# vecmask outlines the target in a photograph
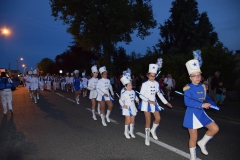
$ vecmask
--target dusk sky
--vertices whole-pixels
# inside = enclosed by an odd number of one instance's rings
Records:
[[[0,34],[0,68],[4,68],[8,69],[10,63],[10,69],[17,69],[17,61],[18,63],[18,68],[22,73],[22,64],[26,65],[28,71],[31,67],[36,69],[36,64],[44,58],[49,58],[54,60],[56,56],[64,52],[73,40],[71,35],[66,33],[66,28],[69,26],[63,25],[63,21],[54,21],[54,17],[51,16],[51,8],[49,4],[49,0],[0,0],[0,28],[2,29],[6,27],[11,30],[11,35],[7,37]],[[227,48],[235,53],[236,50],[240,50],[240,44],[239,40],[240,34],[240,13],[239,8],[240,4],[240,0],[198,0],[198,8],[200,13],[207,12],[208,16],[218,35],[219,39]],[[151,35],[142,40],[134,35],[132,35],[133,42],[128,45],[122,43],[118,44],[122,46],[126,49],[127,53],[134,51],[137,53],[145,54],[147,47],[151,47],[155,45],[160,37],[158,28],[160,23],[163,24],[164,20],[168,19],[170,15],[169,11],[171,7],[172,0],[152,0],[154,16],[158,23],[157,27],[151,31]],[[23,61],[19,60],[23,57]]]

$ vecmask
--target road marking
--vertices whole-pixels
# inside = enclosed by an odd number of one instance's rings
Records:
[[[189,159],[190,158],[190,154],[187,153],[178,149],[167,144],[160,141],[154,140],[154,139],[150,137],[150,141],[165,148],[182,156]],[[141,133],[142,132],[137,132],[136,134],[144,138],[145,138],[145,134]],[[197,160],[202,160],[198,158],[197,158]]]
[[[56,94],[62,97],[65,97],[61,94],[57,93]]]
[[[69,98],[65,98],[68,100],[75,103],[75,101]]]
[[[119,124],[118,122],[110,118],[110,120],[112,123]],[[88,108],[85,108],[88,110],[92,112],[92,109]],[[101,115],[96,112],[95,114],[99,116]]]

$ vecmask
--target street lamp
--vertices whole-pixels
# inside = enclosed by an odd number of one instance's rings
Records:
[[[5,36],[7,36],[11,34],[10,30],[6,28],[2,28],[4,29],[1,29],[1,34]]]

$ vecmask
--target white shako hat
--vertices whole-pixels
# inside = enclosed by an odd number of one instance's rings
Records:
[[[33,74],[38,74],[38,71],[37,70],[33,70],[32,73]]]
[[[188,60],[190,61],[186,62],[186,67],[190,76],[192,73],[199,72],[201,73],[199,62],[199,61],[195,59],[191,59],[193,60]]]
[[[75,70],[74,72],[75,74],[80,72],[78,71],[80,70]]]
[[[33,74],[32,70],[30,70],[29,69],[28,74]]]
[[[149,69],[148,73],[155,73],[156,74],[158,69],[158,65],[156,64],[149,64]]]
[[[85,76],[85,72],[86,71],[82,72],[82,76]]]
[[[97,72],[98,72],[97,66],[95,65],[91,67],[91,69],[92,73]]]
[[[73,73],[70,74],[73,76]]]
[[[107,71],[105,66],[104,66],[100,68],[99,69],[100,74],[101,74],[106,71]]]
[[[69,72],[67,72],[66,75],[69,75]]]
[[[125,76],[124,76],[119,80],[121,81],[123,85],[125,85],[129,83],[130,83],[129,77]]]

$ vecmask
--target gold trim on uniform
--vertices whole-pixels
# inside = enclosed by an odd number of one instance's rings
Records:
[[[187,85],[183,88],[183,91],[185,91],[189,89],[191,88],[189,87],[191,86]]]

